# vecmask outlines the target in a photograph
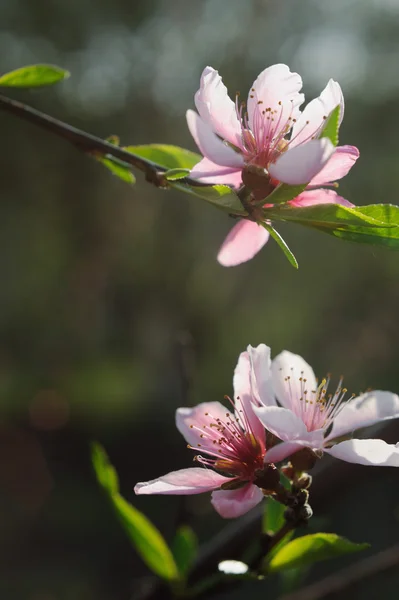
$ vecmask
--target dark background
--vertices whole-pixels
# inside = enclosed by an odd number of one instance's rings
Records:
[[[239,353],[249,344],[268,343],[275,354],[285,348],[304,355],[319,375],[344,373],[346,387],[355,392],[370,387],[399,391],[398,360],[399,255],[391,251],[347,243],[295,226],[279,226],[300,263],[297,273],[272,241],[251,263],[225,270],[214,260],[219,246],[232,224],[231,219],[199,200],[173,191],[164,192],[147,185],[139,173],[136,187],[129,187],[63,141],[5,113],[0,114],[1,203],[0,208],[0,597],[15,600],[122,600],[133,598],[138,577],[148,573],[126,539],[93,478],[89,458],[89,440],[97,439],[105,446],[120,475],[122,492],[152,519],[170,541],[182,503],[177,497],[134,498],[133,484],[191,464],[191,456],[174,426],[174,410],[181,405],[220,399],[231,392],[232,373]],[[340,186],[340,193],[354,203],[397,202],[399,114],[399,2],[395,0],[274,0],[137,1],[129,0],[2,0],[0,7],[0,72],[37,62],[52,62],[72,71],[72,78],[52,88],[9,95],[101,137],[118,133],[123,144],[162,142],[195,148],[185,123],[185,109],[192,107],[201,71],[208,64],[220,70],[231,93],[241,89],[243,96],[262,68],[283,61],[303,76],[307,100],[319,94],[331,76],[341,82],[346,100],[346,112],[340,142],[359,146],[362,158]],[[398,474],[393,470],[353,467],[353,475],[330,490],[317,512],[321,528],[373,544],[370,553],[392,545],[397,539]],[[227,525],[212,511],[207,494],[184,501],[185,511],[202,541]],[[398,580],[385,575],[358,586],[352,598],[396,597]],[[235,590],[234,598],[271,596],[267,582]],[[306,581],[314,580],[350,562],[346,560],[314,567]],[[391,442],[399,437],[391,427]]]

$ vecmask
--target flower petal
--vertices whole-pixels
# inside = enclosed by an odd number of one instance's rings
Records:
[[[202,154],[207,158],[218,165],[238,169],[242,166],[244,162],[242,156],[218,138],[211,128],[197,113],[189,109],[186,113],[187,122],[190,132]]]
[[[304,387],[304,383],[306,383],[306,388],[311,391],[317,389],[317,382],[313,370],[307,362],[301,357],[288,351],[283,351],[273,359],[271,367],[273,380],[273,385],[275,393],[279,402],[283,407],[291,409],[295,412],[300,406],[303,395]]]
[[[209,469],[199,468],[189,468],[171,472],[159,478],[146,482],[137,483],[134,489],[135,493],[139,495],[159,494],[170,495],[192,495],[217,489],[223,484],[232,480],[231,478],[225,477]]]
[[[309,185],[314,186],[319,186],[328,185],[344,177],[354,165],[360,155],[359,151],[356,147],[348,145],[337,147],[329,160],[321,170],[311,181]]]
[[[294,441],[288,441],[277,444],[268,450],[265,455],[265,463],[276,463],[284,460],[300,450],[306,447],[312,448],[312,446],[308,440],[296,440]]]
[[[335,457],[348,462],[371,466],[399,466],[399,445],[388,444],[384,441],[379,439],[354,439],[342,442],[335,445],[331,448],[324,450],[328,453]]]
[[[302,420],[289,409],[275,406],[264,406],[260,407],[254,406],[254,411],[267,430],[279,438],[283,441],[304,440],[311,439],[313,432],[308,432],[306,427]]]
[[[195,96],[195,102],[197,110],[204,121],[209,124],[214,131],[225,140],[237,145],[241,135],[241,127],[237,116],[235,104],[228,95],[227,88],[223,83],[218,71],[208,66],[204,70],[201,76],[200,87]]]
[[[251,259],[255,256],[269,239],[269,233],[265,228],[252,221],[246,220],[240,220],[231,230],[224,241],[218,253],[217,259],[220,264],[227,267],[238,265]]]
[[[308,183],[320,172],[332,155],[335,149],[329,138],[322,138],[317,140],[312,140],[304,144],[290,148],[277,159],[277,161],[269,166],[269,173],[273,178],[290,185],[298,185]]]
[[[248,346],[248,351],[251,364],[251,369],[250,376],[252,395],[260,405],[269,406],[276,406],[272,382],[271,361],[270,356],[271,352],[270,348],[264,344],[261,344],[256,347]]]
[[[241,426],[252,433],[261,445],[263,451],[265,451],[265,431],[263,426],[253,411],[253,401],[255,400],[252,395],[250,379],[251,366],[248,352],[241,352],[234,374],[233,382],[234,388],[234,396],[236,412],[236,416],[240,421]]]
[[[242,170],[229,167],[222,167],[206,158],[204,158],[194,166],[190,173],[190,176],[204,183],[213,184],[221,184],[230,185],[238,189],[242,183]]]
[[[327,85],[318,98],[314,99],[307,105],[295,124],[293,126],[290,146],[294,147],[307,141],[319,133],[320,128],[324,125],[325,120],[339,103],[341,107],[339,125],[341,124],[344,112],[344,101],[341,88],[338,83],[330,79]]]
[[[332,204],[330,203],[339,204],[349,207],[353,207],[354,205],[344,198],[340,196],[333,190],[319,188],[314,190],[308,190],[304,192],[298,196],[293,200],[288,202],[290,205],[296,207],[301,207],[312,206],[318,204]]]
[[[399,418],[399,397],[391,392],[381,391],[373,391],[364,394],[353,400],[349,400],[338,413],[333,422],[333,427],[327,439],[330,440],[352,432],[360,428],[367,427],[379,422],[395,418]]]
[[[208,426],[219,418],[223,422],[227,420],[234,419],[234,417],[226,407],[218,402],[209,402],[205,403],[201,403],[192,408],[184,407],[177,409],[175,419],[177,428],[190,446],[197,447],[200,445],[201,450],[206,452],[208,449],[214,452],[213,435],[214,429]],[[203,438],[199,437],[204,434]]]
[[[214,491],[212,494],[211,502],[217,512],[224,518],[236,518],[246,513],[260,502],[264,498],[262,491],[251,483],[249,483],[241,488],[234,490],[226,490]]]
[[[257,77],[249,94],[247,102],[249,125],[253,133],[266,126],[268,130],[269,139],[281,134],[292,124],[292,120],[300,115],[299,106],[304,102],[304,95],[299,93],[302,86],[302,80],[299,74],[291,72],[288,66],[284,64],[277,64],[267,68]]]

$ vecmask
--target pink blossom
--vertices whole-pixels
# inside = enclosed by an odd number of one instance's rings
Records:
[[[246,352],[240,356],[234,375],[235,401],[230,400],[234,411],[229,411],[220,402],[209,402],[200,404],[193,408],[179,408],[176,413],[176,426],[187,442],[189,448],[199,453],[194,460],[201,466],[172,472],[151,481],[138,483],[135,487],[135,494],[182,494],[186,495],[212,491],[212,504],[221,516],[227,518],[237,517],[245,513],[261,501],[263,497],[262,490],[253,483],[264,469],[265,443],[265,429],[254,413],[250,393],[249,370],[249,358]]]
[[[254,82],[248,97],[247,104],[232,101],[217,71],[210,67],[205,68],[201,77],[200,87],[194,97],[198,114],[192,110],[187,111],[188,128],[204,158],[191,170],[191,176],[205,183],[223,183],[238,188],[244,183],[251,188],[255,198],[261,200],[267,197],[280,182],[292,185],[307,184],[307,190],[290,202],[296,206],[324,203],[338,203],[348,206],[353,205],[332,190],[320,189],[320,186],[327,186],[346,175],[360,155],[356,147],[348,146],[334,147],[328,139],[319,137],[326,119],[335,107],[341,105],[340,123],[344,112],[344,102],[341,88],[337,82],[330,80],[320,96],[309,103],[301,114],[300,107],[304,100],[301,77],[283,64],[277,64],[265,69]],[[218,260],[223,266],[233,266],[251,259],[268,240],[269,234],[263,227],[252,221],[242,219],[233,228],[220,248]],[[254,168],[260,170],[259,189],[251,174]]]
[[[280,461],[292,455],[303,448],[309,448],[318,455],[324,452],[348,462],[378,466],[399,466],[399,444],[395,445],[389,444],[379,439],[349,439],[337,442],[337,439],[351,435],[355,430],[387,420],[399,417],[399,398],[396,394],[385,391],[373,391],[362,394],[358,397],[345,398],[347,391],[342,385],[342,379],[334,393],[328,394],[330,376],[318,382],[312,369],[300,356],[284,351],[271,361],[269,348],[262,344],[256,348],[248,347],[251,365],[250,374],[253,395],[255,400],[254,411],[265,427],[282,441],[267,451],[266,460],[276,462]]]

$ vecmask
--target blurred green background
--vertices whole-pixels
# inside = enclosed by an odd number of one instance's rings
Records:
[[[169,540],[182,511],[204,541],[227,525],[211,509],[207,495],[182,500],[175,497],[134,498],[133,484],[191,464],[192,457],[174,426],[174,410],[182,404],[221,399],[232,392],[232,374],[238,355],[249,344],[268,343],[275,354],[285,348],[303,355],[320,375],[344,373],[347,387],[355,392],[370,387],[399,391],[398,359],[399,253],[355,245],[295,226],[278,226],[301,264],[297,273],[272,241],[251,263],[224,270],[214,258],[233,221],[197,198],[152,188],[139,173],[136,187],[129,187],[63,141],[5,113],[0,113],[1,139],[0,269],[1,275],[0,310],[0,597],[12,600],[133,600],[147,571],[130,546],[96,484],[90,468],[88,441],[96,439],[104,445],[120,475],[123,494],[154,520]],[[9,95],[99,136],[119,135],[123,144],[162,142],[196,149],[185,124],[185,110],[192,107],[202,69],[208,64],[219,70],[232,94],[239,89],[244,95],[262,68],[283,61],[302,75],[308,100],[319,94],[331,76],[341,83],[347,104],[340,142],[358,146],[362,157],[338,191],[353,203],[398,202],[399,126],[399,0],[256,0],[152,1],[102,0],[2,0],[0,7],[0,73],[34,62],[51,62],[72,71],[72,78],[52,88]],[[399,489],[397,472],[353,467],[354,476],[336,487],[316,516],[325,518],[322,528],[373,544],[372,552],[395,543],[399,528],[394,515]],[[395,597],[399,578],[383,577],[358,586],[356,598]],[[349,560],[313,568],[307,579],[308,583],[345,564]],[[271,597],[266,583],[249,587],[252,598]],[[249,592],[245,586],[225,596],[241,599]]]

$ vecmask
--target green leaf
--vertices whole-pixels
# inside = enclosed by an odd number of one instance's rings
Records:
[[[399,227],[389,228],[386,227],[382,228],[374,227],[346,229],[317,227],[313,227],[318,230],[343,240],[372,245],[377,245],[387,247],[394,250],[399,249]]]
[[[5,74],[0,77],[0,86],[7,87],[16,87],[20,88],[35,87],[50,85],[67,78],[70,76],[69,72],[54,65],[40,64],[23,67]]]
[[[325,125],[321,133],[320,138],[328,138],[332,143],[335,148],[338,144],[339,138],[339,131],[340,109],[340,105],[338,105],[330,114],[326,121]]]
[[[107,168],[115,175],[125,182],[131,184],[135,184],[136,180],[135,177],[128,166],[124,163],[113,157],[109,156],[106,158],[100,157],[96,157],[96,160],[101,163]]]
[[[370,547],[367,543],[356,544],[335,534],[327,533],[317,533],[297,538],[285,545],[271,560],[267,568],[269,572],[275,572],[287,569],[301,567],[321,561],[360,551]]]
[[[296,268],[298,268],[298,263],[295,257],[289,248],[285,241],[277,231],[269,224],[261,222],[261,225],[269,232],[272,237],[277,243],[284,253],[290,264]]]
[[[262,206],[266,204],[282,204],[294,199],[305,190],[308,184],[294,185],[290,185],[283,183],[281,183],[264,199],[261,201],[256,203],[256,206]]]
[[[298,207],[287,205],[264,209],[265,218],[275,220],[290,221],[313,227],[349,228],[358,227],[397,227],[396,222],[383,222],[373,216],[373,214],[380,214],[380,211],[375,210],[366,211],[331,203],[332,204],[321,204],[304,207]]]
[[[190,169],[177,168],[175,169],[171,169],[165,172],[164,175],[165,179],[169,181],[173,181],[182,179],[190,175]]]
[[[177,182],[175,183],[171,182],[172,187],[180,190],[205,200],[222,210],[231,214],[240,215],[245,215],[247,214],[241,203],[239,198],[232,188],[226,185],[202,186],[194,186],[181,182],[182,183]]]
[[[198,547],[198,542],[197,537],[192,528],[186,525],[183,525],[178,528],[176,532],[175,537],[172,543],[172,551],[176,564],[181,576],[183,577],[187,574],[193,563],[197,555]]]
[[[123,147],[125,150],[135,155],[146,159],[161,167],[168,169],[174,169],[181,168],[191,170],[202,158],[200,155],[183,148],[174,145],[158,144],[150,144],[148,145],[140,145]]]
[[[150,522],[148,518],[125,500],[118,492],[118,482],[116,473],[101,445],[92,444],[92,462],[97,479],[109,498],[118,519],[136,550],[150,569],[160,577],[169,581],[175,581],[179,579],[179,573],[171,551],[157,528]]]
[[[264,512],[263,514],[262,531],[267,534],[272,535],[276,533],[285,524],[284,513],[287,507],[273,498],[273,497],[269,496],[266,499]]]

